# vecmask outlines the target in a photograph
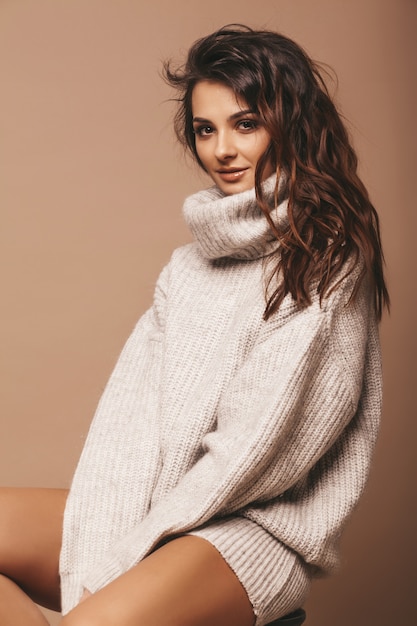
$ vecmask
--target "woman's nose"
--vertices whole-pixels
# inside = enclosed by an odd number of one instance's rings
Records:
[[[217,140],[215,148],[215,155],[218,160],[222,161],[227,160],[233,158],[237,155],[237,149],[235,143],[233,139],[233,133],[226,131],[219,131],[217,135]]]

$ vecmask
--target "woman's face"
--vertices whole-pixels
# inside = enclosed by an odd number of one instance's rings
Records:
[[[195,85],[192,95],[193,126],[195,134],[196,151],[205,169],[217,186],[227,195],[238,193],[254,187],[255,181],[255,170],[259,159],[269,146],[270,136],[259,120],[259,116],[249,108],[246,102],[238,97],[231,88],[221,82],[201,81]],[[271,163],[264,172],[264,178],[268,177],[274,170]]]

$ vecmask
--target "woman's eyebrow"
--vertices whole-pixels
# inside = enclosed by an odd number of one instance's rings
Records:
[[[205,123],[210,124],[213,123],[209,120],[205,118],[199,117],[193,117],[193,123]]]
[[[250,114],[255,114],[255,111],[252,109],[242,109],[244,110],[240,110],[230,116],[229,116],[228,120],[230,121],[240,117],[243,116]]]
[[[229,121],[233,121],[233,120],[246,115],[251,114],[255,114],[255,111],[251,109],[243,109],[245,110],[240,110],[235,113],[231,115],[226,119]],[[209,119],[196,116],[197,117],[193,117],[193,123],[208,123],[212,124],[212,123]]]

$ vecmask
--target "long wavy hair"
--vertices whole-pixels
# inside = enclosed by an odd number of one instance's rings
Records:
[[[174,122],[177,137],[204,169],[197,153],[193,129],[192,92],[197,82],[205,80],[220,82],[228,86],[256,112],[270,136],[269,146],[258,162],[255,175],[255,188],[258,203],[280,245],[271,265],[267,283],[265,319],[276,312],[288,292],[301,307],[310,304],[313,284],[322,301],[359,262],[362,270],[352,293],[353,300],[364,276],[369,275],[373,286],[375,309],[379,320],[385,305],[389,308],[389,297],[384,278],[383,261],[378,215],[357,172],[357,157],[350,143],[347,131],[331,98],[321,71],[299,45],[283,35],[267,30],[254,30],[242,25],[229,25],[195,42],[190,49],[184,65],[174,69],[171,62],[164,63],[164,77],[169,84],[178,90],[178,107]],[[277,180],[284,174],[288,201],[288,226],[278,229],[271,217],[271,209],[262,192],[264,173],[271,161],[277,172]]]

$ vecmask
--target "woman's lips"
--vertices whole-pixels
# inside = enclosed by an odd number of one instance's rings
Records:
[[[223,181],[228,182],[233,182],[237,181],[244,175],[247,170],[247,168],[242,168],[244,169],[232,169],[228,170],[224,169],[222,170],[218,170],[217,173]]]

